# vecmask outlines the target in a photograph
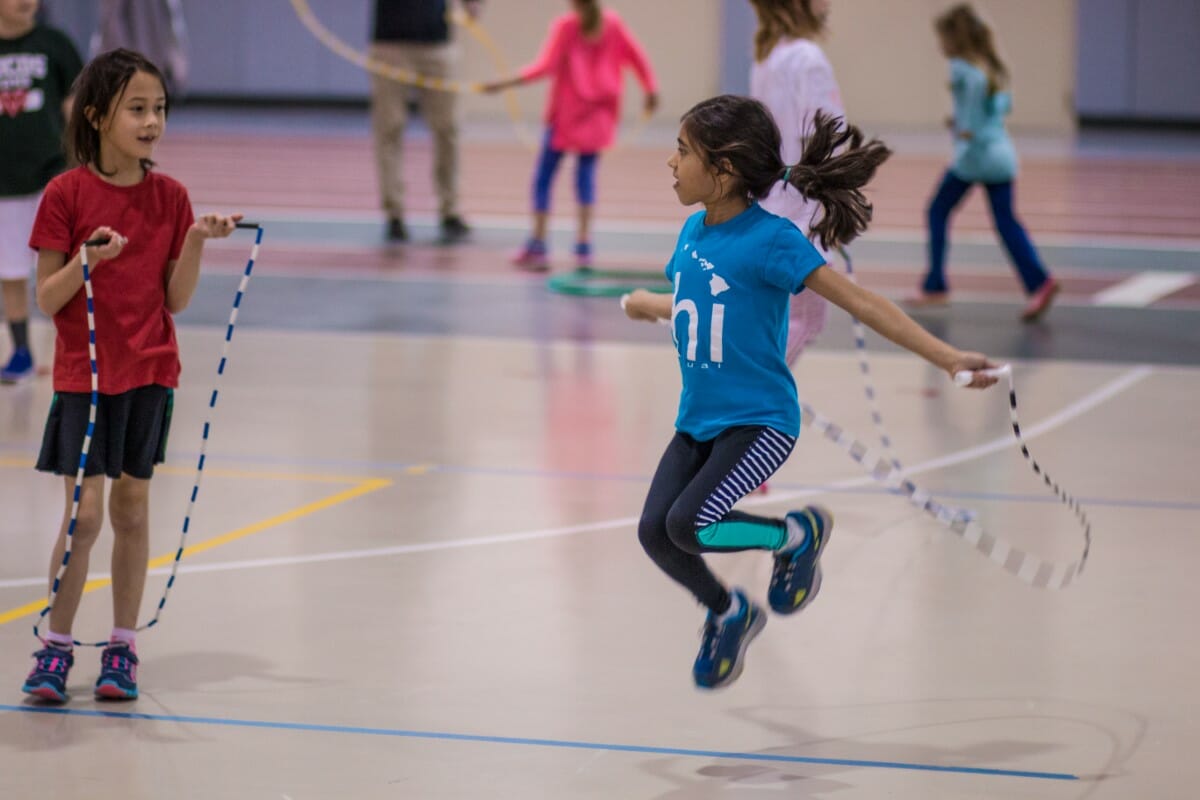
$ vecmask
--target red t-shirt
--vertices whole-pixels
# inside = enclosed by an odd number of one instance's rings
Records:
[[[167,262],[179,259],[187,230],[195,221],[186,189],[174,179],[152,171],[137,185],[125,187],[110,184],[83,166],[58,175],[48,185],[39,206],[29,247],[64,252],[69,262],[96,227],[109,226],[129,240],[119,256],[89,268],[93,286],[99,392],[116,395],[149,384],[176,388],[181,367],[172,318],[166,306]],[[83,287],[53,318],[57,332],[53,376],[55,392],[87,392],[91,390],[86,297]]]

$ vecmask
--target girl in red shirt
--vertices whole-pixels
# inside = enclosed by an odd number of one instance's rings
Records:
[[[88,248],[88,262],[92,275],[99,389],[96,420],[82,484],[70,557],[49,616],[49,631],[22,690],[53,702],[65,702],[68,671],[73,662],[71,629],[87,576],[89,555],[103,524],[105,476],[111,479],[107,511],[115,535],[111,562],[114,623],[109,646],[103,651],[95,695],[105,699],[137,698],[135,632],[146,577],[149,543],[149,490],[155,464],[162,463],[180,366],[172,315],[186,308],[196,288],[204,240],[229,235],[242,215],[207,214],[195,219],[185,188],[175,180],[152,171],[152,151],[164,132],[169,101],[162,73],[141,54],[121,49],[103,54],[86,66],[76,83],[66,140],[80,166],[55,178],[46,188],[29,243],[38,253],[36,296],[39,309],[53,318],[57,333],[53,379],[55,391],[36,468],[63,476],[66,510],[51,560],[52,574],[62,562],[83,440],[88,423],[91,385],[86,298],[79,250],[85,240],[107,239],[107,244]]]

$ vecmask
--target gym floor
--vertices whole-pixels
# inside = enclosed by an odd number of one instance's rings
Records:
[[[459,247],[438,246],[428,139],[415,132],[407,152],[413,242],[385,244],[364,113],[215,112],[182,108],[157,154],[160,169],[186,183],[198,210],[243,211],[266,228],[221,385],[187,552],[161,624],[139,638],[141,699],[121,706],[92,700],[98,656],[79,650],[65,707],[42,707],[20,695],[61,507],[61,482],[32,470],[51,394],[50,377],[0,389],[0,665],[11,691],[0,697],[0,796],[116,798],[764,798],[1169,798],[1190,796],[1200,773],[1183,755],[1200,742],[1194,715],[1200,653],[1182,619],[1199,595],[1192,565],[1200,559],[1200,499],[1192,460],[1199,448],[1200,284],[1200,143],[1189,137],[1085,136],[1074,142],[1023,141],[1017,208],[1064,290],[1043,322],[1020,324],[1022,298],[977,195],[955,220],[951,258],[954,304],[913,314],[936,334],[1014,365],[1022,426],[1035,457],[1088,511],[1094,540],[1086,572],[1063,592],[1028,588],[868,476],[839,449],[807,429],[790,461],[747,506],[776,516],[805,503],[823,503],[836,515],[820,599],[796,618],[772,618],[733,687],[709,694],[693,688],[690,671],[704,614],[641,553],[634,529],[650,476],[671,434],[680,378],[665,330],[625,320],[614,298],[564,296],[507,263],[524,238],[532,154],[500,135],[468,135],[463,147],[463,207],[474,237]],[[944,374],[870,336],[871,375],[894,447],[914,481],[946,501],[973,509],[986,530],[1051,561],[1072,561],[1083,547],[1076,519],[1029,469],[1011,435],[1006,393],[957,391]],[[184,367],[166,463],[153,482],[152,565],[144,612],[153,614],[179,537],[232,299],[251,247],[250,233],[210,244],[194,304],[177,318]],[[596,246],[599,267],[660,271],[683,219],[666,166],[675,131],[649,127],[601,162]],[[944,165],[941,141],[901,134],[873,189],[875,228],[852,248],[859,280],[895,300],[916,287],[924,262],[923,206]],[[865,441],[875,440],[848,318],[837,312],[795,371],[802,398]],[[103,638],[111,624],[103,538],[74,633]],[[710,559],[722,576],[763,599],[771,559],[751,552]],[[567,168],[558,183],[553,248],[556,272],[568,271],[574,209]],[[48,362],[54,329],[42,318],[33,325],[35,353]]]

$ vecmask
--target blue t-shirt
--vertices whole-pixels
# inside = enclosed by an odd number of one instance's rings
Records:
[[[791,221],[774,215],[753,203],[746,211],[718,225],[705,226],[706,211],[697,212],[686,221],[665,272],[674,287],[673,332],[683,378],[676,429],[701,441],[711,440],[731,426],[764,425],[794,437],[799,434],[800,418],[797,390],[785,357],[790,295],[801,292],[805,278],[826,261]]]
[[[1017,173],[1016,153],[1005,127],[1005,116],[1011,111],[1011,95],[1005,91],[989,92],[987,74],[980,68],[962,59],[954,58],[950,60],[950,82],[954,103],[955,157],[950,169],[956,176],[967,182],[1000,183],[1012,181]],[[964,140],[956,135],[968,131],[972,137]]]

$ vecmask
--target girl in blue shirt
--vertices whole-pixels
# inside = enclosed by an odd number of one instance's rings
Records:
[[[777,519],[733,511],[734,504],[778,470],[793,449],[800,425],[797,390],[785,357],[790,296],[805,290],[815,291],[880,333],[949,372],[985,369],[990,362],[982,354],[959,351],[925,331],[889,301],[857,285],[827,265],[817,249],[792,222],[764,211],[758,204],[779,181],[820,204],[823,212],[810,232],[828,251],[865,230],[872,211],[861,190],[890,152],[879,140],[864,142],[859,130],[819,113],[798,163],[788,166],[781,159],[781,135],[769,111],[757,100],[727,95],[702,102],[683,115],[676,152],[669,161],[680,203],[705,207],[686,221],[665,273],[675,286],[672,296],[637,290],[622,302],[633,319],[670,320],[682,374],[682,391],[674,435],[656,470],[639,524],[639,540],[655,563],[709,609],[693,677],[699,687],[726,686],[741,673],[744,650],[765,623],[765,612],[740,589],[728,590],[706,565],[701,553],[762,549],[776,554],[767,598],[777,614],[793,614],[813,601],[822,583],[819,559],[832,529],[832,514],[813,505]],[[989,386],[995,379],[977,373],[972,386]]]
[[[949,123],[955,138],[955,157],[927,211],[930,236],[929,268],[920,293],[908,300],[912,305],[941,305],[950,299],[944,272],[948,219],[974,183],[981,183],[986,189],[996,228],[1030,298],[1021,316],[1026,322],[1038,319],[1048,309],[1061,285],[1049,275],[1013,209],[1013,183],[1017,170],[1016,154],[1003,122],[1012,105],[1006,67],[996,53],[990,29],[968,4],[957,5],[939,17],[935,24],[944,56],[948,57],[955,114]]]

